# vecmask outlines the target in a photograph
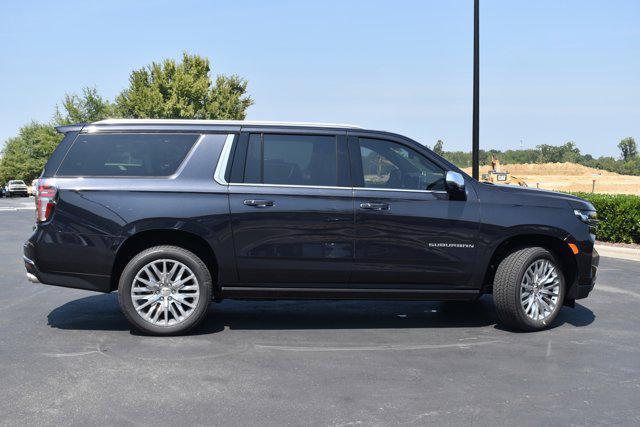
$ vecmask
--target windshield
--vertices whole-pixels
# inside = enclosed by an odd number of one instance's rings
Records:
[[[13,180],[8,182],[10,183],[8,184],[13,185],[17,185],[15,184],[20,185],[24,185],[24,182],[20,180]]]

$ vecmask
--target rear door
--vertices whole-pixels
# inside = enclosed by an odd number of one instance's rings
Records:
[[[354,183],[355,217],[356,223],[355,262],[351,282],[355,284],[385,284],[396,289],[408,284],[441,287],[467,287],[476,257],[479,213],[478,204],[465,201],[451,200],[446,189],[445,170],[426,155],[400,140],[353,136],[349,138]]]
[[[320,283],[347,284],[350,275],[354,252],[353,230],[354,222],[354,210],[349,174],[348,148],[345,131],[304,133],[264,130],[242,134],[236,149],[230,178],[229,197],[237,264],[240,282],[252,286],[294,284],[304,286]]]

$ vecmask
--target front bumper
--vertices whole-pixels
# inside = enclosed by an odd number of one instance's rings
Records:
[[[26,196],[28,195],[28,191],[25,187],[25,189],[9,189],[7,192],[8,195],[13,196],[15,195]]]
[[[594,249],[589,257],[583,257],[582,264],[584,265],[579,265],[579,269],[580,273],[575,287],[573,299],[581,299],[586,298],[593,289],[596,281],[597,273],[599,262],[599,253]]]

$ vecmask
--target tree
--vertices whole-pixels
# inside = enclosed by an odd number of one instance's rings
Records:
[[[211,70],[208,59],[195,55],[184,53],[179,63],[172,59],[166,59],[160,63],[155,62],[131,73],[129,79],[129,87],[120,93],[116,99],[117,113],[123,117],[140,118],[230,119],[245,119],[246,109],[253,104],[253,100],[246,94],[247,81],[235,75],[230,76],[218,75],[214,84],[210,76]]]
[[[551,162],[555,163],[568,162],[578,162],[581,157],[580,151],[574,142],[570,141],[561,146],[555,146],[544,144],[539,145],[535,148],[539,151],[539,156],[536,163],[544,163]]]
[[[57,105],[53,120],[55,124],[62,125],[75,123],[92,122],[115,116],[115,106],[109,101],[101,97],[98,93],[96,87],[85,87],[82,91],[82,95],[72,94],[65,94],[62,104],[62,112]]]
[[[62,138],[51,125],[34,122],[20,128],[18,136],[7,139],[2,151],[2,157],[0,160],[0,182],[3,183],[11,179],[21,179],[28,183],[39,176],[47,160],[51,155]]]
[[[443,145],[444,144],[442,140],[438,139],[433,148],[434,153],[435,153],[441,156],[444,154]]]
[[[633,137],[629,137],[622,139],[618,145],[619,150],[620,149],[622,158],[625,162],[631,160],[635,159],[638,155],[636,142]]]

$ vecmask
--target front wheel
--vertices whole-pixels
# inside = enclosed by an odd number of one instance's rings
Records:
[[[493,291],[494,300],[499,320],[503,324],[510,327],[526,331],[537,331],[547,328],[557,316],[563,304],[565,289],[564,275],[556,258],[546,249],[539,247],[530,247],[513,252],[502,260],[497,269],[494,280]]]
[[[122,311],[135,329],[148,334],[157,335],[173,335],[184,334],[201,322],[205,317],[212,293],[212,280],[209,270],[202,260],[190,251],[174,246],[156,246],[143,251],[134,257],[124,269],[121,275],[118,288],[118,296]]]

